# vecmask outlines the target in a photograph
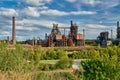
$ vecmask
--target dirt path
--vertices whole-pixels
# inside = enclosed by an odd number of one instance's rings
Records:
[[[73,71],[73,69],[69,69],[65,70],[54,70],[46,71],[42,71],[40,72],[51,73],[57,73],[64,72],[68,72],[72,73]]]

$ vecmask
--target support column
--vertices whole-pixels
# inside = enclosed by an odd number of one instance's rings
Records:
[[[9,45],[9,36],[7,36],[7,45]]]

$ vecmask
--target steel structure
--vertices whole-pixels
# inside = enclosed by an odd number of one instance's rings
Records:
[[[117,21],[117,39],[120,39],[120,30],[119,21]]]
[[[83,35],[78,33],[78,26],[75,24],[73,24],[72,20],[71,23],[70,27],[58,27],[58,24],[53,24],[53,29],[52,29],[50,34],[49,35],[47,40],[48,44],[49,47],[54,46],[79,46],[83,45]],[[70,32],[67,36],[66,33],[66,29],[69,29],[70,31]],[[60,29],[64,29],[64,34],[61,34]]]

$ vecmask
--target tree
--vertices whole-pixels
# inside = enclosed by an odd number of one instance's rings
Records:
[[[113,48],[109,47],[104,50],[102,49],[97,50],[99,54],[100,55],[96,55],[98,56],[92,58],[89,60],[88,60],[81,62],[81,64],[84,70],[83,75],[83,80],[120,80],[120,65],[119,65],[120,63],[117,51],[117,49],[118,49],[120,48],[112,47]]]

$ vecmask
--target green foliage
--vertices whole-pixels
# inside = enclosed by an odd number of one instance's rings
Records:
[[[55,49],[51,48],[46,51],[47,52],[42,53],[41,60],[50,60],[59,59],[64,56],[68,57],[67,56],[67,54],[65,54],[64,50],[60,48]]]
[[[83,50],[81,51],[75,52],[72,54],[68,54],[68,57],[74,59],[90,59],[94,57],[95,56],[99,55],[99,52],[94,50]]]
[[[49,59],[47,60],[54,59],[56,58],[56,51],[55,53],[54,49],[50,49],[48,50],[47,51],[45,56],[45,60],[46,60]]]
[[[33,55],[35,64],[39,65],[40,60],[42,52],[44,52],[40,49],[42,48],[36,47],[34,49],[34,57]]]
[[[83,76],[81,69],[80,71],[76,70],[74,74],[75,75],[76,75],[77,80],[82,80]]]
[[[52,49],[46,50],[45,50],[41,48],[38,46],[36,46],[32,49],[28,49],[22,48],[24,47],[20,44],[18,44],[14,47],[9,49],[10,48],[7,48],[6,44],[2,43],[1,45],[0,43],[0,70],[5,71],[25,71],[36,70],[40,68],[41,67],[40,64],[40,60],[42,59],[46,60],[59,59],[64,56],[67,57],[67,56],[64,51],[60,48],[58,48],[55,50],[51,48]],[[51,70],[57,67],[55,65],[47,64],[42,66],[44,67],[43,70],[49,70],[49,69]]]
[[[40,64],[39,67],[40,70],[45,71],[51,70],[55,70],[56,68],[55,64]]]
[[[118,47],[107,47],[109,48],[101,49],[96,50],[97,54],[98,52],[97,56],[92,57],[90,60],[85,61],[81,62],[81,64],[84,70],[83,75],[83,80],[118,80],[120,79],[119,75],[120,77],[120,67],[119,63],[120,65],[119,57],[120,59],[118,50],[120,50]]]
[[[38,52],[40,51],[38,49],[34,50],[26,50],[21,46],[23,45],[19,45],[21,44],[15,46],[15,48],[8,49],[5,45],[6,44],[2,45],[1,44],[0,57],[0,70],[5,71],[24,71],[35,70],[37,65],[38,64],[40,60],[40,56]]]
[[[73,60],[72,60],[68,58],[64,57],[60,59],[61,60],[57,62],[56,67],[57,68],[63,69],[70,68],[71,68],[72,64],[73,64]]]
[[[91,46],[98,46],[98,44],[94,41],[96,40],[86,40],[85,44]]]
[[[81,64],[83,69],[84,70],[75,72],[75,76],[73,73],[49,73],[48,75],[48,72],[44,73],[41,73],[41,75],[37,75],[36,79],[33,80],[52,80],[56,79],[60,80],[80,80],[81,78],[84,80],[120,80],[120,47],[114,46],[110,46],[106,48],[100,48],[100,47],[96,50],[90,49],[92,50],[84,50],[77,52],[72,53],[74,54],[68,54],[68,55],[64,52],[62,48],[58,48],[54,49],[53,48],[46,50],[36,46],[32,49],[26,49],[21,45],[20,44],[15,46],[15,48],[10,48],[12,49],[7,48],[7,45],[3,43],[1,43],[0,46],[0,70],[3,71],[9,71],[24,72],[41,70],[46,71],[58,69],[64,69],[71,68],[73,61],[72,59],[86,59],[86,60],[81,62]],[[59,60],[57,62],[53,62],[56,64],[46,64],[48,63],[42,64],[41,65],[40,60],[57,60],[55,59]],[[78,78],[75,78],[76,77]]]
[[[62,48],[58,48],[56,51],[56,59],[61,59],[63,57],[67,57],[67,55],[63,49]]]
[[[74,76],[70,73],[68,72],[64,73],[61,75],[66,78],[68,80],[75,80]]]
[[[27,64],[27,63],[23,58],[23,48],[19,45],[15,47],[17,48],[15,49],[10,49],[12,50],[5,48],[4,49],[0,51],[0,70],[7,71],[15,70],[20,71],[27,66],[23,66]]]
[[[55,73],[49,72],[47,73],[43,72],[39,74],[38,74],[36,79],[34,80],[76,80],[73,74],[68,72]]]

